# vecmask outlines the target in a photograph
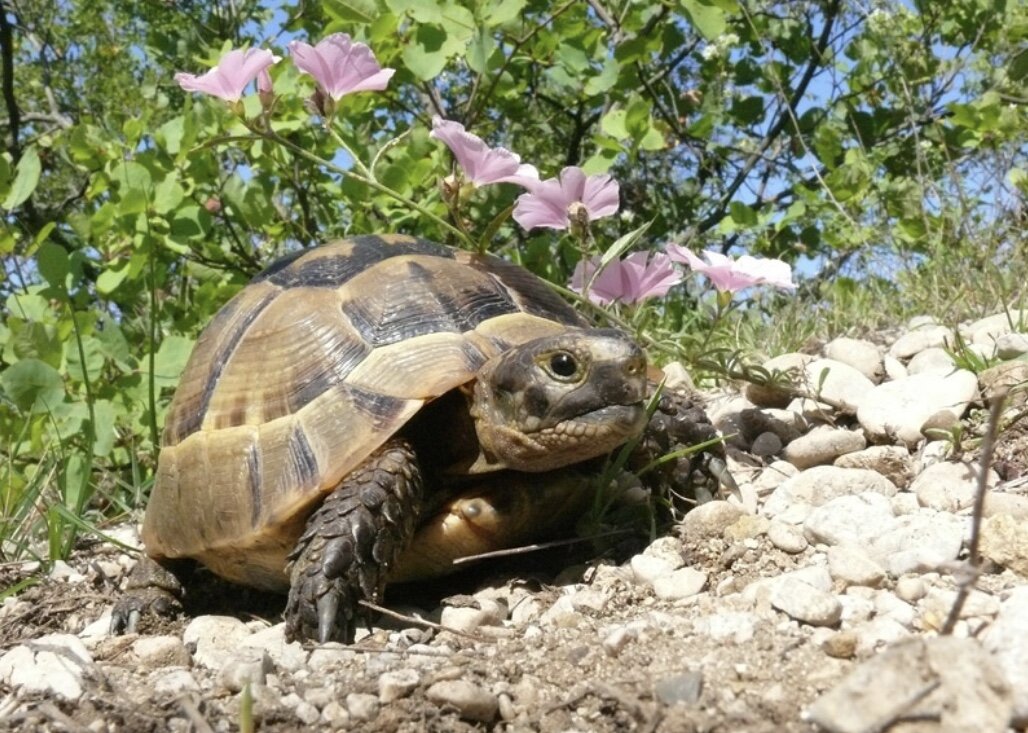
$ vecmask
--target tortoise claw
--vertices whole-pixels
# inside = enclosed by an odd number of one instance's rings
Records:
[[[148,557],[142,557],[129,575],[125,593],[115,604],[111,617],[110,632],[115,635],[136,633],[143,618],[147,616],[172,617],[181,610],[182,586],[174,574]]]
[[[290,557],[291,588],[285,613],[287,639],[316,639],[322,643],[329,641],[352,642],[360,599],[376,600],[381,595],[388,571],[400,551],[411,542],[420,502],[421,482],[412,447],[401,439],[394,439],[386,444],[338,486],[308,520],[307,528]],[[410,509],[397,518],[384,508],[390,500]]]

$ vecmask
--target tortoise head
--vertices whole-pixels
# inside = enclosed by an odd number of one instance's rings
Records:
[[[547,471],[608,453],[641,431],[645,423],[646,361],[641,348],[619,331],[605,329],[570,331],[533,340],[511,349],[487,361],[480,370],[474,386],[471,411],[487,468],[479,466],[477,470],[507,468],[529,472]]]

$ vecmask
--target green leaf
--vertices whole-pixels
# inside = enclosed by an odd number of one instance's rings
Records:
[[[748,227],[756,226],[758,222],[757,214],[750,206],[738,201],[732,201],[729,205],[729,212],[732,219],[737,224]]]
[[[93,447],[93,455],[101,457],[107,456],[112,449],[117,436],[115,427],[116,413],[114,405],[108,400],[103,399],[94,402],[93,407],[94,424],[93,429],[95,440]]]
[[[36,147],[32,145],[24,150],[16,168],[14,181],[3,204],[6,210],[11,211],[18,207],[31,196],[38,184],[41,172],[41,165]]]
[[[447,41],[447,32],[440,27],[433,25],[420,25],[414,36],[403,50],[402,57],[407,68],[418,78],[424,81],[434,78],[441,72],[449,58],[450,51]]]
[[[726,26],[725,11],[718,7],[706,3],[701,0],[679,0],[680,6],[692,25],[706,40],[711,41],[715,40],[725,32]]]
[[[601,120],[601,129],[607,134],[619,140],[627,139],[630,135],[627,126],[627,114],[626,109],[615,107],[605,114]]]
[[[155,212],[159,214],[166,214],[177,208],[182,201],[185,195],[184,189],[178,182],[173,174],[169,174],[157,185],[154,191],[154,199],[153,203]]]
[[[483,10],[482,17],[486,25],[490,27],[496,27],[507,23],[517,18],[520,14],[526,4],[526,0],[494,0]]]
[[[66,285],[66,279],[70,269],[67,251],[62,247],[50,242],[44,242],[37,251],[36,260],[40,273],[49,284],[55,288],[64,289]]]
[[[376,0],[323,0],[321,6],[331,19],[348,23],[358,23],[371,24],[382,11],[382,4]]]
[[[1008,70],[1008,74],[1011,80],[1018,83],[1028,77],[1028,47],[1020,51],[1010,62]]]
[[[124,263],[123,265],[117,268],[109,268],[100,273],[96,281],[96,286],[99,293],[103,295],[108,295],[115,291],[124,280],[130,269],[128,263]]]
[[[489,61],[496,49],[496,44],[495,40],[487,29],[481,28],[472,40],[468,47],[468,52],[466,56],[466,60],[470,68],[477,73],[482,74],[488,70],[489,65]]]
[[[619,77],[621,66],[614,58],[608,58],[605,63],[603,68],[599,74],[588,79],[583,89],[587,95],[596,95],[604,93],[613,87],[616,83]]]
[[[154,371],[155,382],[158,388],[175,386],[181,373],[187,362],[193,347],[193,340],[177,335],[172,335],[165,338],[161,344],[155,356]]]
[[[103,346],[99,340],[91,336],[83,336],[82,341],[82,349],[85,359],[85,365],[81,362],[77,343],[73,339],[67,349],[67,372],[70,378],[77,382],[82,382],[86,376],[91,383],[100,377],[105,361]]]
[[[8,397],[23,411],[46,412],[62,401],[64,396],[64,385],[60,373],[51,366],[37,359],[23,359],[0,373],[0,383]]]

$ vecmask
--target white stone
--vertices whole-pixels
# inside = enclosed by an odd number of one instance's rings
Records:
[[[879,564],[869,557],[859,545],[846,544],[829,547],[827,554],[829,570],[834,579],[843,583],[848,586],[855,585],[875,587],[881,584],[885,576],[885,571]]]
[[[832,464],[842,468],[860,468],[874,471],[884,476],[899,488],[905,488],[910,484],[913,474],[913,461],[907,449],[902,446],[888,446],[883,445],[868,447],[862,450],[841,455]]]
[[[842,455],[858,451],[866,448],[866,440],[861,432],[823,425],[816,427],[805,435],[789,443],[783,453],[783,458],[800,469],[808,468],[816,465],[829,464]]]
[[[998,616],[982,637],[982,643],[985,649],[991,652],[1014,692],[1014,714],[1010,724],[1016,727],[1028,725],[1028,586],[1022,586],[1013,590],[1002,602]]]
[[[248,684],[263,685],[268,674],[274,672],[274,666],[271,659],[266,650],[251,647],[237,649],[224,660],[219,675],[219,681],[227,689],[232,692],[239,692]]]
[[[23,643],[13,648],[0,657],[0,679],[12,687],[17,688],[24,694],[52,695],[68,701],[77,701],[83,693],[85,681],[92,671],[93,659],[81,640],[71,634],[50,634]]]
[[[779,373],[787,374],[791,373],[798,381],[802,381],[804,367],[816,358],[812,356],[796,352],[790,352],[772,358],[763,363],[762,368],[772,375]],[[744,392],[745,396],[752,404],[764,407],[784,407],[791,399],[789,392],[770,386],[765,386],[749,383],[745,387]]]
[[[773,586],[770,597],[771,605],[796,620],[815,626],[833,626],[841,619],[842,605],[834,595],[794,578],[783,578]]]
[[[719,641],[730,641],[737,644],[742,644],[752,639],[755,633],[758,617],[751,612],[739,611],[728,611],[698,618],[693,622],[693,633],[703,634]]]
[[[655,594],[659,598],[672,601],[684,599],[698,594],[707,583],[707,574],[690,567],[685,567],[674,571],[669,575],[658,578],[653,584]]]
[[[767,533],[769,541],[778,549],[791,554],[797,554],[802,552],[810,545],[800,529],[794,526],[780,521],[771,521]]]
[[[949,328],[939,325],[928,325],[908,332],[895,341],[889,349],[887,354],[899,359],[907,359],[924,350],[933,347],[941,347],[952,344],[954,340],[954,334]]]
[[[440,706],[447,705],[453,706],[458,710],[461,717],[469,720],[487,723],[491,722],[496,716],[498,711],[498,701],[495,695],[476,684],[466,680],[459,679],[436,682],[428,688],[425,694],[427,699]]]
[[[873,441],[899,440],[911,447],[923,439],[921,429],[928,418],[944,410],[959,419],[967,409],[969,403],[976,398],[978,390],[977,377],[971,372],[959,370],[947,375],[922,374],[884,383],[875,387],[865,395],[857,411],[857,419]]]
[[[856,369],[846,364],[830,359],[817,359],[807,364],[804,369],[806,381],[803,386],[807,391],[807,396],[829,404],[850,414],[856,411],[863,398],[874,386],[873,382]]]
[[[953,371],[956,367],[955,361],[948,351],[940,347],[931,347],[914,355],[906,366],[908,375],[935,373],[947,374]]]
[[[915,603],[925,596],[927,592],[927,586],[921,577],[917,576],[906,575],[898,579],[895,586],[895,594],[901,599],[909,603]]]
[[[880,382],[884,374],[884,368],[881,354],[876,346],[867,340],[840,337],[832,340],[824,346],[824,355],[829,358],[846,364],[856,369],[869,379],[875,383]]]
[[[1002,359],[1006,360],[1015,359],[1027,353],[1028,353],[1028,334],[1022,333],[1009,333],[1001,335],[997,338],[995,343],[997,356]]]
[[[879,493],[887,497],[896,494],[898,488],[887,479],[874,471],[852,468],[841,468],[833,466],[815,466],[804,471],[782,483],[768,498],[763,508],[764,513],[773,517],[784,511],[791,505],[802,502],[817,507],[841,496],[852,495],[868,492]]]
[[[252,647],[265,650],[276,668],[286,672],[294,672],[304,667],[307,663],[308,653],[299,641],[285,642],[285,623],[280,623],[256,631],[243,639],[241,644],[242,648]]]
[[[154,669],[171,666],[190,666],[191,656],[178,636],[165,635],[163,636],[141,637],[133,642],[131,649],[138,660],[141,667],[148,669]]]
[[[921,505],[935,509],[955,513],[972,505],[976,494],[980,465],[972,462],[943,462],[929,466],[916,477],[910,486],[910,490],[915,493]],[[999,481],[998,475],[990,469],[985,482],[988,487],[994,487]]]
[[[890,529],[897,520],[893,515],[890,500],[880,494],[873,492],[867,492],[854,496],[842,496],[814,509],[806,519],[803,526],[805,536],[812,542],[833,545],[850,543],[864,545],[871,537],[876,537]]]
[[[895,357],[887,354],[883,357],[883,363],[885,370],[887,380],[895,380],[904,378],[909,375],[905,365]]]
[[[669,575],[684,564],[684,560],[677,564],[665,558],[648,556],[643,554],[632,556],[630,564],[635,581],[640,584],[652,586],[656,580]]]
[[[207,615],[196,617],[188,624],[183,633],[183,642],[188,649],[193,649],[193,659],[198,664],[212,670],[219,670],[229,653],[239,648],[252,633],[243,622],[235,617]]]
[[[377,717],[380,705],[379,698],[375,695],[364,693],[351,693],[346,695],[345,701],[347,709],[352,719],[362,721],[370,721]]]
[[[702,503],[687,513],[681,523],[681,530],[683,535],[692,539],[721,537],[725,529],[737,521],[745,512],[735,504],[719,500]],[[681,567],[685,561],[681,561],[677,567]]]
[[[382,673],[378,680],[378,699],[383,704],[387,704],[411,694],[421,682],[419,673],[415,670],[407,668]]]
[[[894,521],[885,531],[867,539],[865,546],[870,556],[882,564],[891,575],[896,576],[916,572],[933,571],[956,559],[960,551],[966,532],[966,521],[947,513],[923,509],[917,513],[896,517]]]
[[[161,697],[176,698],[187,692],[200,692],[199,683],[188,669],[182,668],[165,668],[155,671],[152,684],[153,690]]]
[[[1008,312],[999,313],[980,319],[970,324],[966,329],[969,340],[975,343],[988,344],[995,342],[998,337],[1004,334],[1012,332],[1023,323],[1028,322],[1028,311],[1012,310]]]

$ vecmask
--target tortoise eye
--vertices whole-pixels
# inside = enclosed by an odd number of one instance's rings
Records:
[[[557,352],[550,357],[549,364],[550,371],[557,377],[570,378],[575,376],[579,369],[578,361],[570,354],[566,352]]]

